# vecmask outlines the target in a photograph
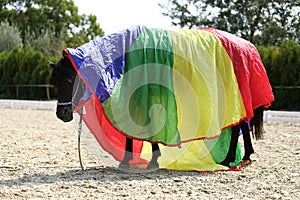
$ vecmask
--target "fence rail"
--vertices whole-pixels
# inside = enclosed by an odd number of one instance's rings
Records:
[[[22,88],[31,88],[29,87],[33,88],[35,87],[38,88],[43,88],[43,86],[46,90],[47,99],[50,100],[51,96],[50,98],[50,88],[53,88],[53,86],[48,84],[16,84],[14,85],[0,85],[0,87],[5,88],[16,88],[16,99],[19,99],[19,89]]]
[[[56,106],[56,101],[40,101],[22,100],[18,100],[4,99],[0,99],[0,107],[3,106],[1,107],[19,108],[31,108],[40,109],[51,110],[55,110]]]
[[[300,112],[284,111],[274,111],[268,110],[264,112],[264,121],[267,122],[275,121],[280,122],[300,122]]]
[[[300,89],[300,86],[272,86],[272,88],[277,89]]]

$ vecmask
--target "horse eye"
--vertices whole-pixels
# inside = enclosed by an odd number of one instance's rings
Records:
[[[74,83],[74,80],[70,79],[72,78],[68,78],[66,79],[67,83],[72,84]]]

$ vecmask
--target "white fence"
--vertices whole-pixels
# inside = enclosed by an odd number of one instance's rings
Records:
[[[54,110],[56,107],[56,101],[38,101],[20,100],[4,100],[0,99],[0,108],[1,106],[3,107],[20,108],[32,108],[39,109]]]
[[[19,108],[26,107],[38,109],[42,109],[55,110],[56,108],[56,101],[38,101],[18,100],[1,100],[0,98],[0,106],[4,107]],[[300,122],[300,112],[282,111],[272,111],[268,110],[264,112],[264,121],[267,122],[277,121],[278,122]]]
[[[264,121],[267,122],[275,121],[280,122],[300,122],[300,112],[282,111],[274,111],[266,110],[268,111],[264,111]]]

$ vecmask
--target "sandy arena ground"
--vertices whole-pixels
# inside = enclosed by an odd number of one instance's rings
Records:
[[[74,123],[63,123],[56,118],[54,110],[45,110],[9,108],[0,107],[0,128],[1,132],[0,143],[0,199],[149,199],[256,199],[300,199],[300,123],[279,123],[271,122],[265,124],[266,135],[264,140],[253,142],[256,153],[251,157],[255,160],[252,165],[239,172],[226,171],[209,173],[183,172],[163,170],[149,173],[124,173],[116,170],[117,162],[103,164],[100,159],[95,157],[84,148],[82,153],[85,164],[96,164],[97,168],[82,171],[79,166],[77,144],[77,135]]]

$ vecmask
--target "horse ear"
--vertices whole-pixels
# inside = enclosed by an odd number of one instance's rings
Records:
[[[63,49],[62,55],[63,53],[63,58],[69,59],[68,58],[68,54],[65,49],[64,51]]]
[[[52,69],[53,68],[57,65],[56,64],[50,61],[48,61],[48,63]]]

